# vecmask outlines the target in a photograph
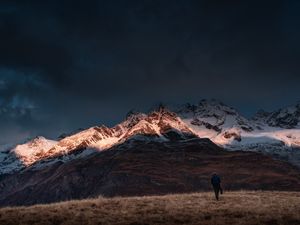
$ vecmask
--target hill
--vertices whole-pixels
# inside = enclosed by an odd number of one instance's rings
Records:
[[[166,142],[132,139],[109,150],[94,154],[84,159],[72,160],[64,163],[58,162],[39,170],[29,169],[19,173],[0,177],[0,205],[4,206],[11,205],[27,205],[41,203],[47,203],[72,199],[80,199],[93,197],[101,195],[110,197],[117,196],[129,196],[160,195],[172,193],[181,193],[210,190],[210,176],[214,171],[222,175],[223,185],[226,190],[238,190],[242,189],[253,190],[266,190],[297,191],[300,187],[300,174],[299,169],[285,162],[272,159],[271,157],[252,152],[234,151],[226,151],[207,139],[194,138],[194,139]]]
[[[102,198],[90,199],[78,201],[71,201],[46,205],[38,205],[27,207],[4,208],[0,209],[0,224],[12,225],[19,224],[25,225],[40,224],[70,224],[74,225],[81,224],[109,224],[122,225],[129,224],[133,225],[144,224],[176,224],[227,225],[239,224],[240,225],[254,225],[259,224],[274,225],[278,224],[285,225],[296,225],[300,224],[300,192],[258,192],[227,192],[222,196],[220,201],[215,201],[211,193],[198,193],[160,196],[120,198],[118,197],[110,199]]]
[[[104,151],[121,144],[132,138],[150,136],[155,137],[156,142],[167,142],[180,139],[187,139],[196,137],[201,138],[208,138],[217,145],[229,150],[238,150],[259,152],[290,163],[300,167],[300,123],[300,104],[295,105],[272,113],[268,113],[264,111],[259,111],[253,119],[248,119],[241,115],[237,110],[218,101],[214,100],[202,100],[197,104],[186,104],[175,107],[161,105],[153,111],[146,113],[131,111],[127,114],[125,120],[112,127],[108,127],[104,125],[90,127],[90,128],[77,130],[68,134],[60,135],[58,139],[50,140],[44,137],[40,136],[30,139],[23,143],[10,146],[11,147],[0,148],[0,174],[11,174],[33,166],[37,169],[45,167],[58,161],[65,162],[80,158],[84,158],[92,153]]]

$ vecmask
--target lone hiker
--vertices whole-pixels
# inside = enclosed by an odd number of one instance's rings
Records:
[[[222,195],[223,191],[221,187],[221,180],[219,176],[215,173],[214,173],[211,178],[211,183],[213,187],[216,199],[217,200],[219,200],[219,191]]]

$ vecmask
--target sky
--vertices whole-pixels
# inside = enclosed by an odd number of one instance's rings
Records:
[[[27,1],[1,0],[0,8],[0,145],[17,142],[38,135],[55,138],[62,134],[81,128],[102,124],[111,126],[123,120],[127,112],[132,109],[144,111],[161,102],[172,104],[195,103],[202,99],[218,99],[235,108],[248,118],[259,109],[274,110],[280,107],[292,104],[300,100],[300,63],[300,1],[278,0],[269,1],[207,0],[145,0],[69,1],[59,0]]]

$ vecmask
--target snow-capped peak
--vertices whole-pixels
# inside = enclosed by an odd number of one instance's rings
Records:
[[[134,135],[142,135],[151,136],[159,138],[163,140],[168,140],[171,138],[170,135],[171,132],[174,136],[171,137],[175,139],[175,136],[180,139],[188,138],[195,135],[193,131],[173,112],[170,111],[166,108],[161,106],[159,109],[152,112],[147,115],[143,114],[138,117],[137,123],[130,127],[129,128],[122,138],[126,139]]]
[[[105,150],[129,140],[157,141],[162,142],[177,140],[184,140],[197,137],[202,138],[208,138],[215,143],[224,147],[232,149],[259,149],[260,152],[263,146],[269,146],[266,149],[276,148],[278,153],[278,148],[283,146],[292,147],[300,147],[300,133],[299,126],[300,104],[271,113],[260,111],[253,119],[249,120],[239,114],[237,110],[216,100],[202,100],[197,104],[186,104],[180,107],[170,110],[171,107],[166,107],[162,105],[148,114],[132,111],[128,113],[125,120],[115,126],[110,128],[103,125],[80,130],[67,135],[62,136],[56,141],[49,140],[43,137],[37,137],[25,143],[4,151],[0,151],[0,173],[9,173],[32,165],[32,167],[43,166],[56,161],[64,161],[86,156],[93,153]],[[284,127],[291,128],[291,126],[296,129],[285,129]]]
[[[31,165],[37,161],[41,159],[44,154],[49,151],[49,149],[53,147],[56,143],[56,141],[50,140],[40,136],[37,137],[23,144],[17,145],[10,150],[1,151],[0,154],[0,174],[5,173],[9,173],[23,168]]]
[[[288,128],[288,129],[295,128],[299,128],[300,126],[300,102],[298,102],[298,103],[292,106],[286,107],[273,112],[267,117],[266,122],[269,126],[275,127]]]
[[[239,128],[245,131],[251,131],[255,129],[253,125],[249,120],[239,114],[234,108],[230,107],[219,101],[215,100],[201,100],[198,104],[194,105],[195,104],[187,104],[180,108],[176,110],[178,114],[186,123],[191,125],[195,130],[199,130],[203,131],[203,129],[209,131],[221,133],[220,132],[225,129],[229,129],[234,127]]]
[[[11,150],[11,154],[14,154],[25,166],[30,165],[38,159],[54,145],[55,145],[57,141],[49,140],[41,136],[39,136],[26,143],[19,145],[18,145],[13,149]]]
[[[136,112],[128,114],[125,121],[111,128],[104,126],[96,126],[86,129],[65,137],[56,141],[49,140],[43,137],[37,137],[23,144],[15,146],[12,150],[0,153],[0,173],[6,172],[10,172],[33,165],[37,162],[43,162],[42,165],[47,165],[46,161],[53,162],[55,158],[60,158],[61,161],[69,160],[75,157],[79,157],[88,155],[98,151],[102,151],[127,140],[137,138],[145,140],[168,141],[176,139],[185,139],[195,137],[195,133],[174,113],[164,108],[159,108],[159,109],[148,114],[145,114]],[[34,166],[40,166],[39,164]]]

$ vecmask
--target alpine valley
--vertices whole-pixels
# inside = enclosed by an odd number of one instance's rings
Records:
[[[79,199],[100,196],[130,196],[190,192],[210,189],[209,178],[212,172],[218,172],[223,178],[223,185],[225,190],[237,190],[241,189],[258,190],[276,190],[295,191],[300,190],[300,103],[272,112],[259,111],[253,118],[248,119],[240,115],[238,111],[216,100],[202,100],[197,104],[186,104],[178,107],[168,106],[160,106],[148,113],[143,113],[132,111],[128,113],[125,120],[113,127],[96,126],[66,135],[62,135],[56,140],[50,140],[40,136],[21,144],[0,149],[0,205],[28,205],[38,203],[46,203],[72,199]]]

